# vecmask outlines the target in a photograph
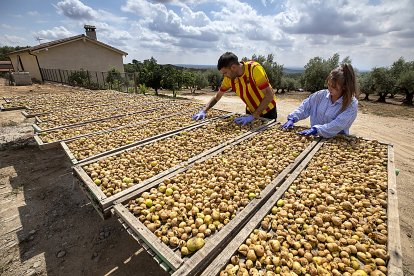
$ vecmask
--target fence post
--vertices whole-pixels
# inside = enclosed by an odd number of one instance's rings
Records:
[[[58,82],[57,74],[56,69],[51,69],[53,70],[53,74],[54,82]]]
[[[103,84],[104,89],[106,89],[105,81],[104,72],[102,72],[102,76]]]
[[[90,86],[90,77],[89,72],[87,69],[88,83],[89,88]]]
[[[62,83],[63,85],[63,79],[62,78],[61,71],[59,68],[58,70],[60,78],[61,85]]]
[[[125,77],[126,87],[126,92],[129,93],[129,78],[128,73],[124,73]]]
[[[134,75],[133,76],[134,80],[133,84],[134,82],[134,86],[135,94],[139,93],[137,91],[137,84],[136,73],[134,70]]]

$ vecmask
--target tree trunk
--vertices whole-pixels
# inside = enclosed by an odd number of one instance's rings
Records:
[[[403,101],[404,106],[405,105],[409,105],[412,106],[413,104],[413,102],[414,92],[409,93],[409,92],[406,91],[406,97]]]
[[[379,93],[379,97],[377,101],[378,102],[385,103],[386,101],[386,95],[389,93]]]
[[[363,100],[365,101],[369,101],[369,93],[365,93],[365,96]]]
[[[285,88],[282,88],[281,90],[281,94],[284,94],[285,92]]]
[[[395,95],[394,94],[390,94],[389,98],[391,99],[395,97]]]
[[[155,95],[159,96],[158,95],[158,88],[155,88]]]

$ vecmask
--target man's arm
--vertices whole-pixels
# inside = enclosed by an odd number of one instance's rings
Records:
[[[268,87],[263,90],[264,96],[263,100],[261,101],[258,107],[252,114],[254,118],[259,118],[263,111],[267,108],[269,104],[273,99],[274,95],[272,90],[271,89],[269,85]]]
[[[221,98],[224,94],[226,92],[220,91],[218,92],[217,92],[215,96],[211,98],[211,99],[204,109],[205,113],[206,112],[214,106]]]

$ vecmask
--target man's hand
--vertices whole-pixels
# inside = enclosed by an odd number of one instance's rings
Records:
[[[234,122],[237,124],[241,124],[243,126],[253,121],[254,120],[254,116],[253,115],[249,115],[247,116],[241,116],[235,119]]]
[[[193,120],[204,120],[206,115],[206,111],[202,110],[196,114],[195,113],[192,117]]]
[[[298,134],[306,136],[315,135],[317,134],[317,129],[314,127],[312,127],[312,128],[304,130],[300,132],[298,132]]]
[[[286,130],[292,128],[293,128],[294,124],[294,121],[291,119],[288,120],[288,121],[283,124],[280,128],[284,130]]]

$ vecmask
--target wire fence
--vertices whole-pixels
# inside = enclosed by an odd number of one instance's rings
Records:
[[[105,72],[82,70],[72,70],[54,69],[40,68],[43,80],[76,86],[84,87],[90,89],[108,89],[120,91],[120,92],[135,93],[139,93],[138,80],[138,75],[135,73]]]

